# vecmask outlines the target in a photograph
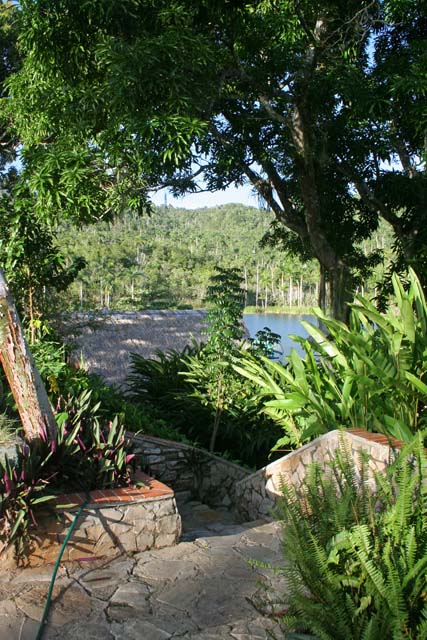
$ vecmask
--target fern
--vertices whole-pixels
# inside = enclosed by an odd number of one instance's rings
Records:
[[[283,552],[285,561],[281,569],[289,586],[288,615],[283,624],[292,634],[312,634],[316,639],[341,640],[379,640],[383,638],[419,640],[427,637],[427,499],[426,453],[423,447],[423,433],[404,448],[385,472],[374,477],[375,491],[368,490],[369,459],[363,455],[356,470],[348,451],[343,447],[337,452],[328,469],[322,472],[318,463],[308,469],[302,489],[297,493],[293,487],[284,486],[277,514],[283,524]]]

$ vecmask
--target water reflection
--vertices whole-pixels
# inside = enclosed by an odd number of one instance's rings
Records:
[[[295,348],[300,355],[304,354],[303,350],[299,344],[292,340],[289,336],[291,334],[303,337],[309,336],[301,323],[303,319],[316,325],[316,318],[312,315],[304,315],[261,313],[256,314],[245,314],[243,317],[245,325],[252,339],[258,331],[268,327],[271,331],[280,335],[282,344],[284,357],[290,354],[291,349]]]

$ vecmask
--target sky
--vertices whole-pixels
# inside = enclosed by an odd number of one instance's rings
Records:
[[[258,198],[253,193],[252,188],[248,185],[241,187],[230,187],[223,191],[191,194],[185,196],[181,198],[173,198],[167,189],[163,189],[156,193],[151,195],[154,205],[165,205],[165,193],[166,195],[166,205],[174,207],[192,209],[207,207],[211,207],[231,203],[240,203],[249,206],[258,207]]]

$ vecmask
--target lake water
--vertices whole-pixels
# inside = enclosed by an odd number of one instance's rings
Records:
[[[290,338],[289,334],[297,335],[303,337],[307,337],[307,332],[301,324],[301,319],[316,324],[316,318],[311,315],[305,315],[257,313],[258,314],[244,314],[243,319],[252,339],[258,331],[268,327],[271,331],[280,335],[284,356],[289,355],[292,348],[295,348],[301,355],[304,353],[300,345]]]

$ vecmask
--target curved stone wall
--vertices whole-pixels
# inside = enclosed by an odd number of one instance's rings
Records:
[[[234,501],[236,510],[242,520],[254,520],[258,518],[264,518],[271,519],[271,514],[277,499],[281,494],[281,487],[284,483],[293,485],[298,491],[304,480],[307,468],[311,463],[316,462],[326,465],[331,459],[338,448],[344,446],[353,458],[357,469],[360,462],[359,452],[364,451],[370,456],[369,467],[372,472],[382,471],[390,462],[394,455],[395,449],[399,448],[403,443],[378,434],[370,433],[362,430],[344,431],[335,430],[325,434],[243,479],[236,484],[234,491]]]
[[[212,506],[230,506],[234,504],[236,483],[251,475],[250,471],[201,449],[196,448],[186,444],[146,435],[134,435],[128,434],[133,439],[135,451],[141,454],[149,469],[149,473],[172,488],[176,494],[186,494]]]

